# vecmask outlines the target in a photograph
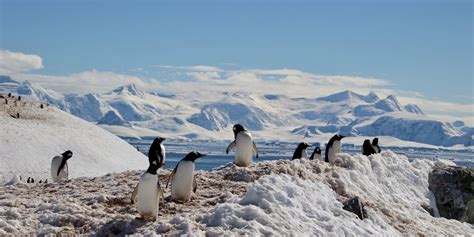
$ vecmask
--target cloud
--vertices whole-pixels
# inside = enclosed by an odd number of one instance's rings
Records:
[[[40,56],[31,54],[27,54],[5,50],[0,49],[0,74],[9,74],[30,71],[35,69],[39,69],[43,68],[42,58]]]
[[[47,88],[63,93],[75,93],[79,94],[92,93],[103,93],[108,92],[120,86],[133,83],[142,88],[150,90],[158,89],[160,85],[159,81],[147,81],[135,76],[113,73],[115,72],[101,72],[94,70],[63,76],[55,76],[31,74],[14,74],[13,79],[22,81],[26,80],[37,83]]]

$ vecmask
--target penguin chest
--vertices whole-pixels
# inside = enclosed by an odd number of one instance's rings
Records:
[[[248,132],[241,132],[237,135],[236,140],[235,160],[235,164],[239,166],[247,166],[251,164],[252,163],[253,147],[253,140],[251,136]]]
[[[61,157],[63,156],[56,156],[52,159],[51,166],[51,177],[53,182],[57,182],[63,179],[67,179],[68,177],[68,171],[67,162],[66,164],[62,170],[60,172],[58,176],[57,172],[58,170],[63,158]]]
[[[378,147],[373,145],[372,146],[372,147],[376,153],[380,153],[380,151]]]
[[[193,189],[194,174],[194,170],[195,166],[193,161],[181,161],[178,166],[176,171],[172,178],[171,183],[171,191],[173,200],[184,201],[188,201],[191,197]]]
[[[314,160],[319,160],[324,161],[324,159],[323,159],[321,154],[319,154],[315,153],[314,156]]]
[[[160,144],[160,148],[163,159],[162,161],[164,165],[166,160],[166,155],[165,148],[163,144]]]
[[[138,210],[140,214],[144,216],[157,217],[159,205],[159,197],[160,191],[158,188],[158,176],[152,174],[146,173],[142,175],[139,183],[137,197],[138,203]]]
[[[332,146],[329,150],[328,159],[331,164],[335,163],[336,158],[336,154],[341,152],[341,142],[339,141],[334,141]]]
[[[302,149],[301,152],[301,156],[299,157],[303,158],[306,158],[307,160],[307,156],[306,149]]]

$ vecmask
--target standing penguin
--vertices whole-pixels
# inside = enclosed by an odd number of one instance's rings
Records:
[[[148,156],[150,167],[153,161],[156,161],[158,168],[160,168],[164,166],[166,157],[165,148],[162,142],[167,139],[160,137],[156,137],[152,143],[149,149]],[[138,183],[135,187],[132,193],[131,199],[131,203],[134,203],[138,190],[140,183]]]
[[[137,188],[138,210],[142,218],[146,219],[149,218],[156,220],[158,215],[160,197],[163,193],[162,189],[160,185],[159,180],[157,173],[159,166],[158,160],[152,160],[147,170],[141,177]],[[135,198],[132,196],[132,200]]]
[[[165,164],[166,155],[165,152],[165,148],[162,142],[166,140],[167,139],[160,137],[156,137],[158,138],[155,138],[151,146],[150,147],[148,155],[150,164],[152,160],[157,160],[159,168],[162,168]]]
[[[319,146],[317,146],[313,152],[309,159],[312,160],[319,160],[323,161],[321,154],[321,150]]]
[[[294,152],[292,159],[292,160],[296,159],[307,158],[306,149],[311,146],[309,144],[305,142],[304,142],[299,143],[299,144]]]
[[[381,149],[378,144],[378,138],[375,138],[372,140],[372,144],[371,144],[376,153],[380,153],[381,151]]]
[[[258,151],[255,143],[252,138],[251,134],[240,124],[235,124],[233,127],[234,136],[235,140],[229,144],[226,150],[226,155],[233,149],[235,149],[235,158],[234,162],[237,166],[246,167],[252,163],[252,154],[255,153],[258,160]]]
[[[372,147],[371,143],[369,139],[365,139],[367,140],[364,140],[364,142],[362,146],[362,154],[366,156],[369,156],[373,154],[377,153],[373,146]]]
[[[166,187],[171,179],[171,193],[173,201],[185,202],[189,201],[191,197],[192,192],[196,192],[197,188],[196,180],[194,174],[195,160],[206,155],[194,151],[189,153],[180,161],[178,163],[175,168],[171,173],[168,180]]]
[[[341,139],[345,137],[339,134],[336,134],[331,138],[326,146],[325,153],[325,161],[331,163],[329,164],[334,164],[334,163],[336,159],[336,154],[341,152]]]
[[[69,151],[66,151],[60,155],[53,157],[51,164],[51,174],[52,180],[53,182],[57,182],[63,179],[68,179],[68,169],[67,160],[68,160],[73,157],[71,156],[73,155],[72,151],[68,150]]]

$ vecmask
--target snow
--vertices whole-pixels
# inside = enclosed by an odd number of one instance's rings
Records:
[[[223,236],[238,235],[350,236],[453,235],[473,235],[474,229],[472,225],[454,220],[433,217],[420,206],[430,204],[430,193],[428,189],[428,175],[434,166],[453,165],[450,161],[439,160],[435,161],[419,160],[409,162],[407,158],[389,151],[370,156],[339,154],[339,167],[321,161],[297,160],[283,160],[263,162],[243,168],[230,164],[211,171],[196,171],[198,190],[187,204],[175,203],[170,200],[170,189],[165,190],[165,198],[160,205],[160,212],[157,222],[139,220],[136,205],[130,203],[130,195],[143,171],[130,171],[91,178],[78,178],[59,183],[37,184],[18,183],[0,187],[0,235],[45,234],[124,235],[128,234],[147,235],[163,234],[170,235],[190,235]],[[342,210],[342,202],[354,196],[359,196],[369,217],[361,221],[355,214]],[[160,170],[160,179],[162,183],[167,180],[170,170]]]
[[[42,110],[39,103],[23,99],[15,104],[16,99],[10,98],[8,105],[0,101],[0,148],[1,152],[0,157],[0,183],[10,180],[12,176],[22,176],[23,181],[32,176],[36,180],[47,179],[51,180],[50,171],[51,159],[67,150],[73,151],[74,155],[68,162],[69,170],[69,177],[92,176],[104,175],[109,172],[116,172],[134,169],[141,169],[147,165],[147,159],[133,147],[121,139],[103,129],[51,106],[45,106]],[[21,114],[19,120],[10,116],[17,113]]]
[[[381,99],[374,91],[364,96],[349,90],[319,98],[296,98],[275,94],[225,93],[214,92],[211,97],[208,92],[198,91],[192,94],[175,94],[168,96],[155,92],[148,92],[133,84],[122,86],[107,93],[78,95],[63,95],[27,82],[17,83],[7,76],[0,80],[0,93],[12,92],[21,94],[53,105],[88,121],[105,123],[109,125],[118,125],[124,122],[122,130],[114,126],[102,126],[110,131],[120,136],[125,131],[136,137],[148,136],[151,131],[158,131],[170,137],[193,139],[230,139],[227,135],[235,123],[240,123],[250,130],[255,137],[262,137],[266,140],[278,140],[292,141],[311,137],[315,134],[327,134],[331,136],[335,133],[357,136],[392,136],[405,141],[447,147],[461,146],[468,147],[473,145],[472,136],[474,129],[469,121],[465,121],[466,126],[453,126],[445,118],[425,115],[417,105],[412,104],[402,105],[394,95]],[[384,115],[387,121],[396,121],[397,126],[381,126],[376,119]],[[293,135],[292,131],[303,126],[311,127],[313,131],[305,131]],[[111,111],[124,120],[109,119]],[[418,127],[423,128],[423,136],[419,135]]]

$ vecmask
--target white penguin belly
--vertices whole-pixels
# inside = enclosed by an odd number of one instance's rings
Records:
[[[372,146],[374,150],[376,153],[380,153],[380,152],[377,146]]]
[[[64,167],[59,174],[60,175],[57,175],[57,171],[60,165],[62,160],[62,156],[56,156],[52,159],[51,166],[51,177],[53,182],[57,182],[63,179],[67,179],[68,177],[68,170],[67,163]]]
[[[140,214],[144,216],[148,216],[156,218],[159,210],[159,195],[160,193],[158,187],[158,176],[153,174],[145,173],[140,179],[137,196],[138,202],[138,210]]]
[[[160,147],[162,152],[163,160],[163,164],[165,164],[166,159],[166,155],[165,148],[163,144],[160,144]]]
[[[315,154],[314,156],[314,160],[319,160],[324,161],[324,159],[323,159],[321,154]]]
[[[336,160],[336,154],[341,152],[341,142],[339,141],[334,141],[332,146],[329,150],[328,158],[329,162],[329,163],[334,164]]]
[[[171,180],[171,187],[172,199],[178,201],[188,201],[191,197],[193,189],[194,171],[195,166],[193,161],[181,161],[179,164],[177,169]]]
[[[240,132],[237,136],[236,140],[235,159],[234,163],[239,166],[243,166],[244,167],[249,165],[252,164],[253,160],[252,158],[253,154],[253,142],[252,137],[250,133],[243,131],[245,132]]]

